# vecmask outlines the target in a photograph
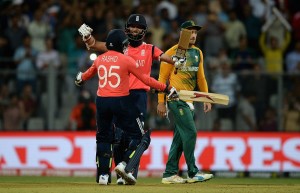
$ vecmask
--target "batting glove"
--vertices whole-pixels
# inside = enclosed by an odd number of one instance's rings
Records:
[[[82,24],[78,30],[80,35],[82,36],[83,41],[86,41],[90,39],[92,31],[94,30],[87,25],[86,24]]]
[[[180,68],[186,65],[187,60],[186,57],[180,58],[177,56],[175,55],[171,57],[174,62],[174,65],[176,69]]]
[[[79,72],[76,76],[75,80],[75,84],[80,87],[80,85],[81,87],[83,83],[82,76],[82,72]]]
[[[176,89],[177,88],[172,87],[171,88],[168,92],[167,95],[168,93],[167,98],[169,100],[179,100],[179,95]]]

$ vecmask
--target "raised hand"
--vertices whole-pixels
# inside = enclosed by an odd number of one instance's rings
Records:
[[[82,37],[83,41],[87,41],[90,37],[93,30],[93,29],[89,27],[89,26],[84,23],[84,24],[81,25],[79,29],[78,27],[78,31],[79,33]]]
[[[78,72],[78,74],[76,76],[75,80],[75,84],[80,87],[80,85],[81,87],[83,83],[82,76],[82,72]]]

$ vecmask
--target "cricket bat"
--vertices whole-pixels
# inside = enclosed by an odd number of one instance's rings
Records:
[[[191,35],[192,32],[190,31],[192,30],[182,29],[178,44],[178,46],[177,50],[175,54],[178,58],[184,58],[185,56],[186,50],[188,49]],[[174,72],[176,75],[177,73],[177,67]]]
[[[179,94],[179,99],[184,100],[188,100],[198,102],[205,102],[219,104],[224,105],[228,105],[229,101],[229,97],[226,95],[213,93],[209,93],[196,91],[181,90],[177,93]]]

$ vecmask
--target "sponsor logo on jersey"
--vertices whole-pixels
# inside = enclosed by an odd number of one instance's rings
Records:
[[[198,68],[200,67],[187,66],[182,67],[180,70],[183,71],[198,71]]]

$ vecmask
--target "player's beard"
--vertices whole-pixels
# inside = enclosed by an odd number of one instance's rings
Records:
[[[189,44],[190,46],[195,45],[196,41],[196,37],[195,39],[193,38],[194,39],[190,39]]]

